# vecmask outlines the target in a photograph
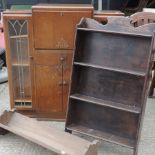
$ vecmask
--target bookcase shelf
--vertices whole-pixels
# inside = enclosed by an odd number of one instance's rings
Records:
[[[131,71],[127,70],[123,70],[118,68],[114,68],[102,66],[92,64],[88,63],[80,62],[74,62],[74,65],[83,66],[84,67],[88,67],[100,69],[113,71],[116,72],[124,73],[125,75],[125,73],[128,74],[140,76],[144,76],[147,74],[143,72],[140,72]]]
[[[72,82],[74,85],[71,90],[71,94],[83,94],[83,95],[98,99],[115,103],[120,103],[124,105],[124,107],[141,107],[140,101],[141,101],[142,96],[142,92],[144,87],[142,84],[144,83],[145,79],[143,76],[139,76],[131,74],[128,74],[120,72],[115,72],[98,68],[87,67],[79,66],[79,65],[73,67],[73,80]]]
[[[125,105],[120,103],[109,101],[104,100],[95,98],[93,97],[88,96],[80,94],[73,94],[69,96],[71,97],[69,98],[81,101],[85,101],[93,104],[97,104],[98,105],[112,108],[122,110],[133,113],[138,114],[141,112],[141,108],[140,107]]]
[[[66,128],[69,130],[71,130],[75,132],[83,134],[99,139],[104,140],[108,142],[112,142],[112,143],[120,145],[126,147],[133,149],[135,144],[135,141],[131,139],[125,138],[120,136],[116,136],[115,134],[108,133],[110,132],[102,131],[103,132],[93,129],[89,129],[91,128],[86,127],[83,125],[71,124],[73,125],[70,125]]]
[[[98,138],[103,140],[107,139],[107,141],[109,141],[120,144],[125,146],[132,147],[133,147],[136,141],[136,136],[135,131],[138,127],[138,123],[139,115],[128,111],[124,111],[119,109],[112,108],[108,106],[103,106],[96,104],[91,104],[86,100],[84,100],[86,101],[73,99],[71,97],[70,102],[70,109],[68,109],[72,111],[68,116],[68,120],[71,122],[67,125],[67,129],[75,131],[77,128],[77,131],[83,133],[91,135],[93,137]],[[130,125],[132,125],[132,129],[131,127]]]

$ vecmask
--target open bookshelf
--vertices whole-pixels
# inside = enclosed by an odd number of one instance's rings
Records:
[[[73,63],[71,88],[69,98],[69,105],[66,124],[66,131],[72,132],[73,131],[88,135],[100,139],[134,149],[136,153],[140,130],[140,125],[142,120],[142,116],[145,106],[149,82],[149,74],[151,73],[152,45],[152,35],[139,31],[132,30],[126,32],[112,31],[104,30],[104,25],[103,27],[98,23],[94,24],[94,20],[83,19],[77,29],[76,41],[76,45]]]

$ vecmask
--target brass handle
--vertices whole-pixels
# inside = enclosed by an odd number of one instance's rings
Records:
[[[62,86],[63,84],[63,82],[61,80],[58,84],[60,85],[58,86]]]
[[[66,59],[64,57],[60,57],[60,61],[64,61]]]
[[[67,81],[63,81],[63,85],[66,86],[68,85],[68,82]]]
[[[33,56],[29,56],[30,59],[33,59]]]
[[[63,86],[61,85],[66,86],[68,85],[68,82],[64,80],[63,82],[59,82],[59,86]]]
[[[61,14],[59,15],[64,16],[64,13],[62,12],[59,13]]]

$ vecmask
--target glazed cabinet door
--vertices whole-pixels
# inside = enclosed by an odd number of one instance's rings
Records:
[[[9,77],[10,98],[11,100],[11,108],[13,108],[24,110],[28,109],[28,110],[32,109],[32,83],[33,83],[31,79],[32,67],[32,63],[30,59],[31,55],[31,38],[30,34],[32,30],[31,29],[31,16],[27,15],[28,14],[18,15],[12,15],[14,16],[4,14],[4,23],[5,33],[6,49],[7,61]]]
[[[77,23],[79,23],[81,18],[84,17],[91,17],[91,11],[48,11],[41,10],[43,11],[37,10],[33,10],[34,33],[35,38],[34,36],[35,48],[38,49],[73,49],[74,47],[74,40],[76,27]]]

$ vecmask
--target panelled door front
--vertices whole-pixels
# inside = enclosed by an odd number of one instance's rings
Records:
[[[34,36],[35,48],[38,49],[73,49],[74,47],[74,38],[75,34],[76,26],[80,21],[81,18],[84,17],[90,17],[91,15],[90,11],[47,11],[43,12],[45,11],[34,10],[33,12],[34,32]]]
[[[60,117],[64,118],[65,117],[66,109],[66,104],[64,109],[63,100],[63,88],[65,87],[69,88],[69,79],[65,80],[63,80],[63,66],[68,58],[68,56],[66,52],[66,50],[35,50],[34,63],[35,73],[35,91],[36,95],[35,99],[37,106],[37,112],[40,114],[46,114],[51,116],[49,117],[58,118],[56,117],[62,118]]]

